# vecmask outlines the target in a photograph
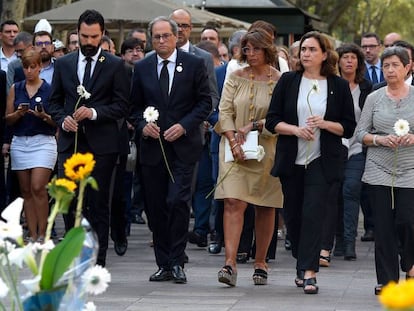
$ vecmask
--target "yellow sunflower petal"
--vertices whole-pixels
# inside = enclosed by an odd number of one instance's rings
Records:
[[[55,184],[56,186],[60,186],[64,187],[69,191],[74,192],[77,187],[76,183],[72,181],[65,178],[60,178],[55,180]]]

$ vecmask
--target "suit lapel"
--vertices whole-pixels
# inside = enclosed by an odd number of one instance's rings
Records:
[[[75,52],[71,54],[72,56],[73,57],[69,60],[70,66],[70,77],[71,77],[70,81],[77,81],[78,83],[78,85],[82,83],[79,81],[78,72],[78,65],[79,53],[76,52],[75,54]]]
[[[178,86],[181,85],[180,80],[183,74],[184,70],[183,59],[185,56],[183,51],[177,50],[177,55],[176,64],[174,70],[174,74],[171,88],[170,93],[170,98],[174,95]]]
[[[103,66],[103,65],[107,59],[106,58],[106,57],[102,52],[98,57],[97,61],[94,68],[92,76],[87,86],[85,86],[88,90],[92,90],[95,83],[98,79],[97,78],[101,73]]]

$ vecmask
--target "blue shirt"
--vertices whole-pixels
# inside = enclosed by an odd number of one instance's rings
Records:
[[[47,112],[49,107],[48,101],[51,89],[51,87],[44,79],[42,84],[39,88],[36,94],[30,99],[26,89],[26,80],[15,83],[15,99],[14,104],[15,110],[22,103],[29,103],[29,109],[35,110],[35,105],[41,103],[45,112]],[[49,135],[53,136],[56,132],[56,128],[50,125],[41,119],[42,118],[37,117],[30,113],[26,113],[23,117],[18,120],[13,126],[13,135],[18,136],[32,136],[40,134]]]

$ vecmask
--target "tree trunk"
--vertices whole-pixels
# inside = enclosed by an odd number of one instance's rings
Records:
[[[56,8],[64,5],[71,4],[72,2],[72,0],[52,0],[52,3],[51,8]]]
[[[15,20],[20,25],[23,20],[24,16],[26,7],[26,0],[3,0],[3,8],[1,16],[2,21],[10,19]]]

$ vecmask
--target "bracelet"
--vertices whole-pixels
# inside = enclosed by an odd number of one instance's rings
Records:
[[[228,141],[232,142],[237,141],[235,140],[237,139],[233,138]]]
[[[372,142],[374,146],[378,146],[377,142],[376,141],[377,135],[374,135],[373,138]]]
[[[235,149],[238,145],[239,147],[239,144],[237,143],[235,144],[231,147],[231,150]]]

